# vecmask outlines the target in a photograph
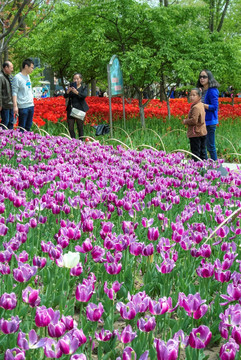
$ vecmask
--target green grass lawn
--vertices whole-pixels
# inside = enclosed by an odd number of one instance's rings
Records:
[[[150,119],[146,119],[146,129],[141,129],[140,119],[133,119],[126,121],[126,127],[124,127],[124,121],[120,120],[113,123],[113,141],[109,135],[95,137],[95,129],[89,125],[85,125],[84,132],[86,136],[93,138],[104,144],[110,144],[115,146],[122,143],[131,148],[137,148],[142,149],[145,145],[150,146],[158,150],[163,150],[169,153],[178,149],[182,149],[188,151],[190,150],[189,141],[186,135],[186,127],[182,124],[182,120],[172,117],[171,120],[165,120],[154,118]],[[221,121],[216,131],[216,144],[218,157],[225,159],[226,162],[240,162],[241,152],[241,132],[240,119]],[[52,135],[61,135],[68,134],[66,122],[62,123],[60,122],[56,124],[49,122],[48,121],[42,129]]]

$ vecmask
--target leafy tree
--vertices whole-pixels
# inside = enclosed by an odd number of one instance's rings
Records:
[[[0,3],[0,59],[1,63],[8,59],[8,52],[9,46],[14,46],[21,36],[25,36],[43,20],[49,13],[51,11],[54,0],[50,1],[38,0],[25,0],[21,1],[17,0],[7,0]]]
[[[70,77],[76,71],[82,71],[86,81],[107,79],[106,66],[113,54],[118,56],[122,65],[125,85],[129,88],[134,89],[139,101],[140,114],[142,126],[145,126],[144,109],[148,102],[143,103],[143,95],[153,83],[159,82],[161,86],[161,93],[165,95],[168,85],[195,84],[200,70],[204,68],[211,69],[220,82],[228,73],[231,84],[234,73],[239,74],[237,55],[237,42],[230,42],[223,32],[213,31],[211,33],[204,19],[208,19],[209,9],[203,2],[200,6],[191,7],[185,4],[157,7],[131,0],[79,0],[72,4],[60,3],[52,13],[50,18],[40,25],[37,33],[33,32],[26,42],[32,55],[37,54],[48,64],[52,67],[59,77]]]
[[[238,36],[240,39],[241,31],[241,23],[240,19],[241,9],[241,0],[232,0],[228,9],[223,25],[222,30],[225,34],[227,36],[233,39],[234,38]]]
[[[208,14],[205,10],[205,19],[206,17],[205,25],[209,28],[210,32],[218,31],[219,33],[223,28],[225,19],[225,22],[227,18],[232,12],[235,17],[237,21],[240,13],[240,0],[175,0],[171,1],[165,0],[159,0],[160,6],[169,6],[178,4],[181,6],[202,6],[208,9]],[[230,9],[232,9],[231,11],[230,13]]]
[[[230,4],[231,0],[203,0],[208,4],[210,13],[209,18],[209,28],[210,32],[214,32],[215,31],[220,32],[223,26],[225,16],[226,16],[227,11]]]
[[[22,54],[24,49],[28,49],[28,56],[35,56],[40,57],[42,62],[49,65],[58,78],[62,79],[62,85],[64,85],[64,78],[70,79],[75,72],[81,72],[84,77],[84,81],[88,83],[99,77],[99,74],[106,73],[106,58],[104,49],[106,45],[100,29],[91,23],[88,14],[83,12],[76,4],[71,6],[66,3],[62,2],[57,4],[46,21],[41,23],[36,31],[33,31],[30,36],[19,42],[17,50],[18,54]]]
[[[167,84],[180,84],[195,83],[200,69],[205,68],[217,69],[220,73],[227,70],[228,66],[235,61],[235,55],[231,59],[226,55],[231,49],[230,44],[224,41],[223,36],[217,32],[210,33],[203,23],[203,8],[208,15],[208,9],[202,6],[201,16],[199,7],[179,6],[164,6],[155,8],[129,0],[120,0],[106,3],[100,8],[96,5],[89,14],[95,20],[95,24],[101,29],[108,45],[108,52],[119,56],[123,69],[125,84],[134,88],[138,96],[141,122],[144,127],[144,109],[148,102],[143,103],[143,93],[154,83],[160,81],[162,93],[166,93]]]

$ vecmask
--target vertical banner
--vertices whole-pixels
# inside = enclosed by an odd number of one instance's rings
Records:
[[[122,96],[123,102],[123,110],[124,128],[125,126],[125,119],[124,98],[124,91],[123,80],[123,76],[121,68],[120,63],[117,56],[113,55],[108,65],[107,64],[108,84],[109,105],[110,117],[110,128],[111,138],[113,135],[112,114],[111,99],[112,97],[117,96]]]
[[[123,95],[123,78],[122,71],[120,65],[120,63],[116,55],[113,55],[109,63],[110,74],[111,84],[111,95],[112,97],[115,96]]]

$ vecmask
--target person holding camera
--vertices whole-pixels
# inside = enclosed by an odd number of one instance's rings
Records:
[[[77,127],[80,141],[84,137],[84,131],[83,127],[85,121],[75,117],[71,114],[73,108],[86,112],[90,109],[85,100],[87,94],[87,89],[86,85],[82,84],[82,76],[79,72],[73,75],[73,82],[69,86],[64,96],[64,97],[68,99],[68,103],[66,108],[67,112],[67,119],[68,127],[71,138],[76,138],[74,128],[75,122],[77,123]]]

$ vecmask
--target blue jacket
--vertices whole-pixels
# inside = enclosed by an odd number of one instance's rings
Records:
[[[217,88],[208,88],[208,89],[205,95],[204,103],[209,105],[209,109],[205,109],[206,115],[205,117],[206,125],[214,125],[218,124],[218,108],[219,104],[218,102],[219,96],[219,92]]]

